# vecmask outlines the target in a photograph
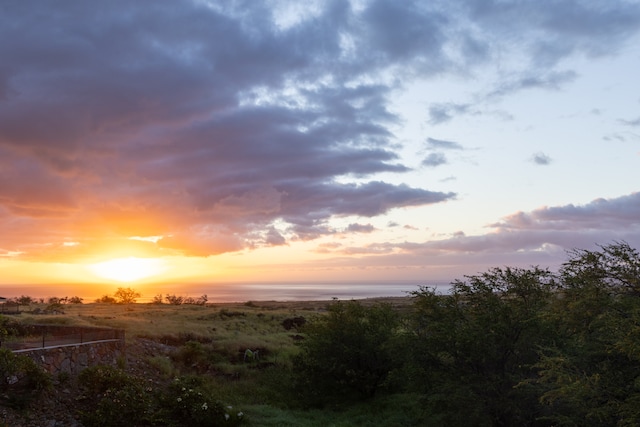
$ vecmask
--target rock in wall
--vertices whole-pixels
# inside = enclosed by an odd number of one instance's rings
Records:
[[[112,365],[116,365],[119,357],[124,357],[124,341],[120,340],[114,340],[116,341],[68,345],[51,348],[44,348],[22,351],[20,353],[31,358],[51,374],[56,374],[63,372],[73,374],[77,374],[87,367],[101,364]]]

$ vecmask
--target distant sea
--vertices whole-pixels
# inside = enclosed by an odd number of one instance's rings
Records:
[[[260,301],[296,301],[329,300],[336,298],[341,300],[360,299],[379,297],[403,297],[423,286],[436,289],[442,293],[446,293],[450,287],[450,283],[415,283],[411,282],[393,283],[355,283],[243,283],[221,284],[193,284],[184,289],[188,295],[196,298],[206,293],[209,302],[233,302]],[[185,295],[185,292],[166,290],[161,293],[174,293],[178,295]]]
[[[86,304],[105,294],[113,294],[118,287],[130,287],[139,291],[143,296],[137,300],[142,303],[151,301],[156,294],[168,294],[197,298],[206,294],[209,302],[284,301],[298,301],[329,300],[336,298],[341,300],[360,299],[379,297],[403,297],[423,286],[434,288],[441,293],[448,293],[451,283],[407,282],[375,282],[321,283],[229,283],[151,284],[139,285],[126,283],[110,285],[101,285],[102,290],[97,290],[91,285],[0,285],[0,296],[9,298],[26,295],[36,298],[81,296]]]

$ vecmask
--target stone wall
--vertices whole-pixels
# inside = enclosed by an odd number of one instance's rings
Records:
[[[124,357],[125,349],[125,344],[124,340],[111,340],[113,341],[94,342],[79,344],[73,344],[51,347],[13,351],[16,353],[24,355],[29,357],[51,374],[56,374],[63,372],[73,374],[77,374],[87,367],[101,364],[112,365],[116,365],[119,358]]]

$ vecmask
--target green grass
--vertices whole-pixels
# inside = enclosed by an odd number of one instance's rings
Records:
[[[296,329],[286,330],[282,324],[285,319],[300,316],[309,320],[324,313],[327,302],[255,302],[240,304],[211,304],[206,306],[134,304],[126,305],[90,303],[64,306],[64,314],[48,315],[33,314],[23,311],[19,318],[24,323],[79,325],[120,328],[125,330],[128,344],[140,337],[171,345],[174,349],[169,356],[161,355],[146,356],[145,363],[161,378],[168,381],[179,376],[192,374],[203,375],[219,400],[231,403],[246,414],[248,425],[255,426],[411,426],[420,417],[410,409],[418,407],[413,396],[399,396],[381,397],[371,402],[323,410],[302,410],[290,404],[296,399],[287,388],[291,377],[292,357],[299,352],[294,337],[301,334]],[[246,349],[259,349],[261,357],[258,362],[245,363],[242,358]]]
[[[415,409],[419,407],[418,396],[407,394],[400,394],[391,396],[380,397],[371,401],[345,407],[340,407],[329,410],[306,410],[282,408],[270,405],[249,405],[244,407],[250,425],[269,427],[376,427],[418,426],[424,425],[421,414]]]

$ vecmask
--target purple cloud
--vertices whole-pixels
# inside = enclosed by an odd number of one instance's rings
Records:
[[[456,198],[455,194],[399,183],[410,168],[402,162],[394,130],[400,123],[389,98],[406,81],[468,71],[491,60],[502,50],[517,45],[532,74],[514,70],[497,90],[503,95],[526,88],[558,88],[574,79],[573,71],[555,69],[560,60],[576,54],[595,56],[615,51],[640,29],[640,6],[628,2],[603,6],[573,2],[551,7],[545,2],[482,2],[464,5],[441,2],[375,0],[355,8],[348,2],[327,2],[303,19],[280,26],[270,1],[219,5],[195,1],[176,2],[165,0],[143,3],[118,0],[107,2],[7,2],[0,13],[0,222],[1,248],[7,253],[36,257],[86,256],[110,245],[163,254],[207,255],[333,234],[330,219],[352,215],[374,217],[396,208],[434,204]],[[479,113],[471,104],[430,103],[429,123],[442,124],[457,115]],[[431,167],[446,162],[445,156],[434,152],[423,164]],[[130,236],[165,236],[159,241],[127,241]],[[432,140],[442,148],[458,148],[452,141]],[[379,174],[394,175],[394,181],[382,182]],[[80,244],[63,247],[69,239]]]

